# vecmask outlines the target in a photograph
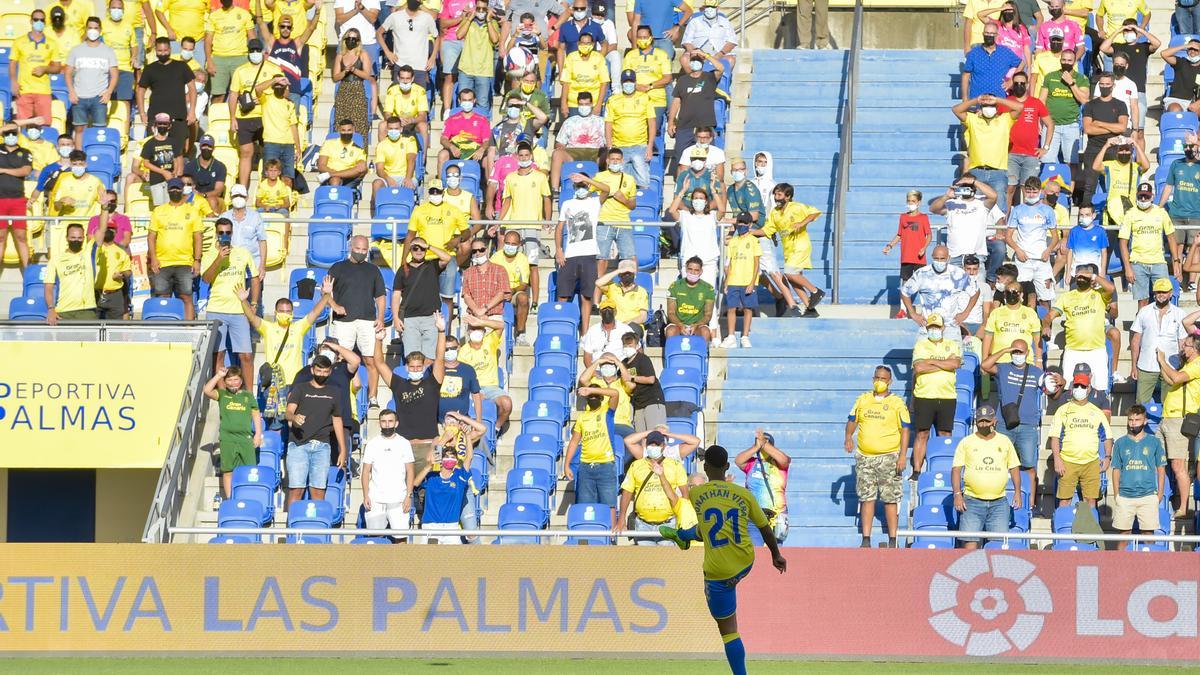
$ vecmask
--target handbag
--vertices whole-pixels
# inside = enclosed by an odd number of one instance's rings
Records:
[[[1184,383],[1183,408],[1185,413],[1182,419],[1180,431],[1182,435],[1189,439],[1194,439],[1200,436],[1200,413],[1187,413],[1187,382]]]
[[[1015,402],[1001,405],[1001,414],[1007,430],[1013,429],[1020,425],[1019,407],[1022,401],[1028,378],[1028,372],[1029,366],[1026,362],[1023,372],[1020,391]]]
[[[260,63],[253,82],[251,89],[241,91],[238,95],[237,101],[239,111],[243,114],[248,114],[254,110],[258,104],[257,97],[255,96],[254,89],[258,83],[258,79],[266,62],[265,57]]]
[[[264,363],[260,366],[259,375],[259,383],[262,388],[269,389],[276,380],[276,370],[281,370],[277,364],[279,358],[290,336],[290,328],[285,333],[284,337],[274,357],[270,362]]]

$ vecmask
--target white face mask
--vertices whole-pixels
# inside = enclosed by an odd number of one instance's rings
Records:
[[[58,151],[59,156],[64,159],[68,157],[73,150],[73,148],[69,146],[59,146]]]
[[[947,262],[945,261],[934,260],[931,264],[934,271],[940,274],[946,270],[947,266]]]
[[[406,92],[410,91],[414,82],[399,82],[398,85],[401,91]]]
[[[980,114],[985,118],[990,119],[996,117],[997,110],[995,106],[983,106],[980,110]]]
[[[83,176],[86,170],[86,167],[80,166],[72,166],[71,171],[74,176],[78,178]]]
[[[26,135],[31,141],[36,141],[41,138],[42,132],[40,128],[36,127],[32,127],[27,130]]]
[[[658,445],[647,445],[645,449],[645,456],[649,459],[661,459],[663,456],[663,447]]]
[[[1047,378],[1045,382],[1045,389],[1048,394],[1052,394],[1056,392],[1058,386],[1056,381],[1052,379]]]
[[[263,58],[263,54],[260,52],[251,52],[248,54],[249,62],[253,64],[258,64],[262,62]]]
[[[87,40],[92,42],[96,41],[100,39],[100,31],[97,29],[88,29],[86,32],[86,36]]]
[[[766,171],[766,166],[761,166],[755,165],[755,174],[760,177],[764,175]]]
[[[1143,200],[1139,199],[1137,202],[1138,209],[1146,210],[1150,209],[1153,203],[1152,200]]]
[[[577,188],[575,191],[575,199],[585,199],[589,196],[590,192],[589,188]]]
[[[445,184],[448,189],[456,189],[459,187],[461,180],[459,176],[455,175],[448,175],[445,180]]]
[[[505,255],[510,257],[514,256],[518,253],[519,249],[519,245],[505,244],[503,248]]]
[[[636,91],[636,83],[632,82],[626,82],[622,84],[622,90],[625,94],[630,95],[634,94]]]
[[[246,197],[236,196],[231,199],[231,203],[234,209],[242,209],[246,207],[247,201]]]
[[[603,364],[599,369],[599,371],[602,376],[607,378],[615,376],[617,372],[616,366],[611,364]]]
[[[718,14],[718,9],[715,7],[705,7],[703,10],[703,14],[706,19],[712,20],[716,18]]]
[[[337,353],[331,350],[320,350],[319,355],[323,356],[333,362],[337,362]]]
[[[449,362],[457,361],[458,349],[454,348],[452,349],[446,349],[444,356],[445,360]]]
[[[918,211],[920,208],[920,204],[907,203],[906,206],[907,211],[911,213]]]
[[[120,22],[124,15],[123,9],[117,8],[113,8],[109,10],[109,15],[111,19],[115,22]]]
[[[1023,353],[1018,354],[1014,353],[1011,358],[1013,365],[1017,367],[1022,367],[1026,364],[1027,360],[1027,355]]]
[[[473,343],[478,344],[482,342],[484,338],[484,330],[475,329],[470,331],[468,335],[469,341]]]
[[[195,81],[195,87],[198,94],[204,93],[205,88],[205,83],[201,81]]]
[[[1041,201],[1040,196],[1036,195],[1031,196],[1027,195],[1024,198],[1025,203],[1028,205],[1034,205]]]
[[[733,182],[740,183],[745,180],[746,174],[744,170],[736,170],[732,171]]]
[[[488,259],[486,254],[478,254],[471,257],[471,261],[473,265],[482,265],[486,263]]]
[[[694,199],[691,201],[693,212],[703,212],[708,202],[704,199]]]
[[[578,106],[578,111],[579,115],[583,117],[587,117],[591,115],[592,111],[592,106],[588,105]]]
[[[635,347],[622,347],[622,359],[628,359],[636,355],[637,351]]]
[[[705,167],[705,160],[693,160],[690,162],[690,166],[693,171],[702,171]]]
[[[939,328],[930,328],[927,332],[928,338],[933,341],[940,341],[943,337],[943,329]]]
[[[180,53],[180,57],[182,61],[187,61],[192,59],[194,55],[194,50],[181,49]]]
[[[194,192],[194,186],[190,185],[185,185],[183,188],[183,194],[186,196],[192,195]]]
[[[401,137],[402,131],[398,129],[389,129],[387,132],[388,139],[394,142],[394,141],[398,141]]]
[[[440,205],[443,201],[443,195],[439,193],[437,194],[430,194],[428,197],[429,202],[435,205]]]
[[[1072,387],[1071,393],[1074,400],[1078,401],[1087,400],[1089,392],[1087,387],[1077,386],[1079,387]]]

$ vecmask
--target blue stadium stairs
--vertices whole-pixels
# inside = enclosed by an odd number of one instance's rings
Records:
[[[916,330],[911,321],[825,318],[818,321],[789,319],[760,319],[754,323],[754,348],[727,351],[727,376],[721,391],[722,401],[717,420],[717,441],[733,455],[751,446],[758,426],[773,434],[777,445],[791,456],[787,495],[791,531],[786,546],[843,547],[859,545],[858,504],[854,488],[853,459],[843,448],[844,426],[855,397],[869,389],[874,368],[882,362],[893,369],[893,392],[905,397]],[[872,537],[877,544],[885,541],[881,506]],[[901,525],[906,524],[907,502],[901,505]]]

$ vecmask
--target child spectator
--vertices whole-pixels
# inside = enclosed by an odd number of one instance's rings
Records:
[[[758,276],[760,248],[756,237],[750,233],[749,215],[744,213],[740,215],[735,229],[736,235],[726,243],[726,263],[723,278],[723,289],[727,310],[727,336],[719,345],[725,349],[735,349],[739,345],[735,330],[738,309],[742,310],[743,320],[743,330],[740,346],[744,348],[751,348],[751,342],[749,338],[752,318],[758,306],[757,289],[756,281]]]
[[[220,467],[222,475],[223,498],[230,498],[233,472],[236,467],[257,465],[256,449],[263,444],[263,433],[262,418],[254,395],[243,389],[243,378],[241,369],[235,366],[227,369],[221,368],[204,386],[204,395],[210,399],[218,402],[220,419],[219,432]],[[218,383],[225,385],[218,390]]]
[[[255,207],[262,213],[274,213],[288,216],[293,206],[293,191],[288,182],[282,179],[282,164],[279,159],[268,159],[265,164],[265,176],[258,184],[255,194]]]
[[[1068,277],[1073,277],[1079,265],[1092,264],[1100,270],[1107,270],[1108,240],[1107,233],[1102,227],[1097,227],[1094,207],[1090,205],[1083,205],[1079,208],[1078,225],[1071,229],[1066,244],[1066,267]]]
[[[883,254],[887,255],[898,242],[901,246],[900,283],[908,280],[916,270],[927,264],[926,252],[931,240],[931,230],[928,215],[920,211],[922,193],[917,190],[910,190],[906,195],[907,211],[899,216],[898,232],[883,249]]]

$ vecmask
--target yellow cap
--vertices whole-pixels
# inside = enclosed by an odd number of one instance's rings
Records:
[[[1170,280],[1166,278],[1159,278],[1152,283],[1152,290],[1155,292],[1174,292],[1174,287]]]

